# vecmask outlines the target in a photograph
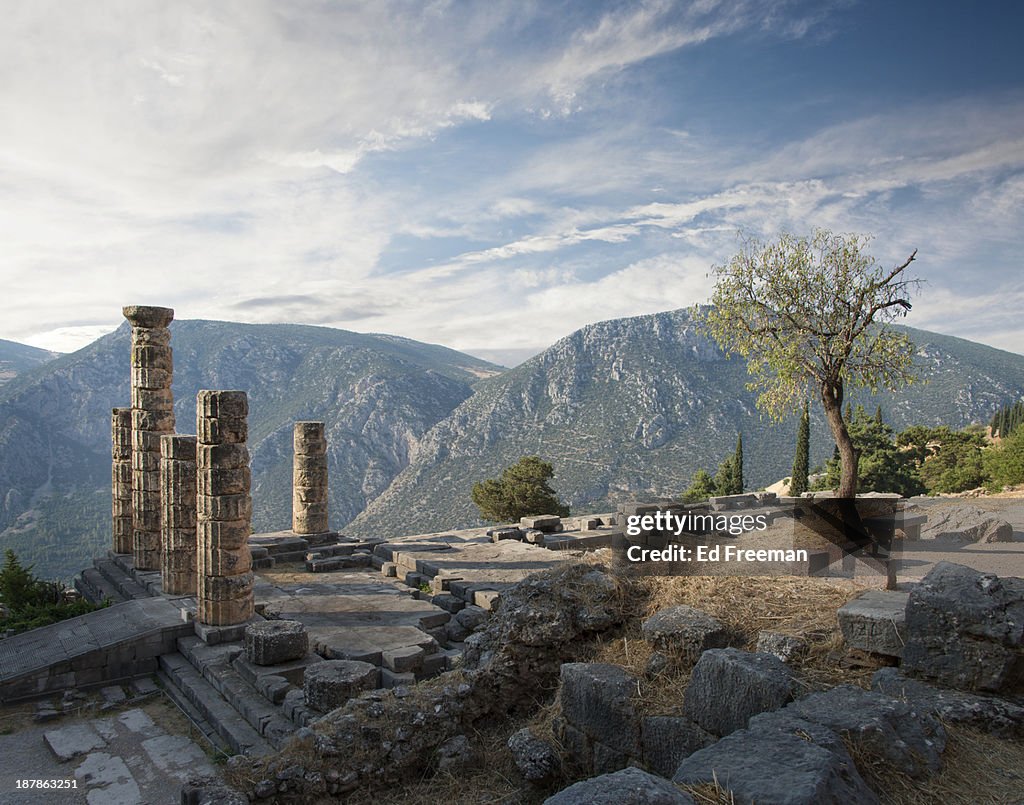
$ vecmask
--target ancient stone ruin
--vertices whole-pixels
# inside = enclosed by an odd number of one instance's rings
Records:
[[[168,325],[173,318],[173,310],[160,307],[126,306],[122,313],[132,326],[131,337],[132,479],[133,550],[135,567],[144,570],[160,570],[160,436],[174,432],[175,423],[172,392],[173,366]]]
[[[197,590],[197,441],[195,436],[165,435],[161,437],[161,570],[162,592],[172,595],[195,595]]]
[[[132,413],[130,408],[113,408],[112,413],[112,509],[113,552],[121,554],[133,553],[132,443]]]
[[[197,395],[197,469],[198,621],[215,626],[229,626],[243,623],[252,617],[254,608],[252,570],[248,539],[251,533],[251,513],[249,454],[246,444],[248,433],[248,403],[245,391],[204,391]]]
[[[328,489],[327,444],[325,436],[325,422],[300,421],[295,423],[293,437],[294,452],[293,465],[293,498],[292,531],[298,535],[308,535],[328,532]]]

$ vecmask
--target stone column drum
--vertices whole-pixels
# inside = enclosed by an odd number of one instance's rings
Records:
[[[293,513],[292,530],[297,535],[322,533],[328,531],[328,480],[325,429],[324,422],[301,421],[294,424],[293,443],[294,447],[293,470]]]
[[[228,626],[243,623],[252,617],[254,609],[253,578],[248,538],[251,533],[251,512],[249,454],[246,446],[248,405],[245,391],[218,391],[202,390],[197,395],[197,459],[198,619],[200,623],[215,626]]]
[[[133,552],[132,486],[132,417],[131,408],[112,408],[112,522],[113,552],[120,554],[129,554]]]
[[[196,452],[197,440],[195,436],[163,435],[161,439],[161,581],[163,593],[174,595],[195,595],[197,587],[196,576],[197,554],[196,520],[197,492]]]
[[[121,311],[132,326],[131,343],[132,462],[133,548],[135,569],[160,570],[160,435],[174,433],[175,424],[171,386],[173,374],[172,355],[168,326],[173,318],[173,309],[160,307],[128,306]]]

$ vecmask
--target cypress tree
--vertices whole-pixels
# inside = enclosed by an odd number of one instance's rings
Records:
[[[805,401],[804,409],[801,417],[797,436],[796,449],[789,491],[789,496],[799,496],[808,490],[809,459],[809,402]]]
[[[876,406],[875,419],[876,423],[880,425],[883,424],[883,418],[881,405],[880,404]]]
[[[734,474],[733,478],[734,494],[742,494],[744,489],[743,464],[743,456],[742,433],[738,433],[736,448],[733,461],[734,467]]]

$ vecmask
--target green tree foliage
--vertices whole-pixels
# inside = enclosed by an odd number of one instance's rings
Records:
[[[536,456],[523,457],[517,464],[505,469],[499,479],[490,479],[474,484],[472,491],[472,499],[485,519],[500,522],[514,521],[526,516],[552,514],[567,516],[570,509],[560,503],[548,482],[554,475],[553,466]]]
[[[916,463],[912,455],[899,449],[895,442],[893,430],[883,422],[879,422],[875,416],[867,414],[862,406],[858,405],[853,411],[848,427],[858,458],[858,487],[864,491],[887,492],[910,496],[926,491],[918,475]],[[840,482],[841,464],[833,459],[826,463],[825,488],[833,488]]]
[[[988,478],[988,486],[993,490],[999,490],[1008,485],[1015,485],[1024,483],[1024,428],[1017,428],[1012,430],[1011,435],[1004,439],[1001,444],[986,450],[983,456],[983,465]]]
[[[714,478],[715,490],[715,494],[721,496],[737,494],[735,456],[730,456],[722,461]]]
[[[69,602],[63,600],[64,587],[61,583],[40,580],[32,572],[32,566],[23,566],[14,551],[8,548],[5,553],[5,562],[0,571],[0,597],[6,610],[0,620],[0,629],[7,632],[19,632],[56,622],[95,610],[97,606],[84,600]]]
[[[5,551],[5,562],[0,571],[0,599],[10,611],[16,612],[31,606],[48,602],[51,592],[46,585],[32,574],[32,566],[24,567],[13,550],[9,548]]]
[[[1007,438],[1012,435],[1024,420],[1024,401],[1020,401],[1001,407],[996,413],[990,423],[993,437]]]
[[[728,353],[742,356],[753,379],[748,388],[759,391],[758,406],[778,420],[797,408],[812,386],[818,394],[841,457],[839,495],[850,498],[856,493],[858,472],[856,450],[841,411],[846,387],[894,388],[913,379],[911,365],[915,349],[907,337],[886,325],[911,307],[907,297],[918,281],[901,276],[916,256],[916,251],[893,269],[884,269],[863,251],[869,238],[817,230],[810,239],[784,235],[769,245],[749,240],[727,265],[714,267],[716,282],[711,307],[694,312],[703,329]]]
[[[685,503],[696,503],[707,499],[717,494],[716,484],[714,479],[708,471],[704,469],[700,469],[694,475],[689,488],[683,493],[682,498]]]
[[[954,431],[945,426],[930,428],[919,426],[912,426],[896,436],[896,443],[906,457],[917,465],[920,479],[929,494],[952,493],[976,488],[988,482],[983,462],[983,454],[986,444],[983,435],[975,430]]]
[[[810,422],[809,413],[809,401],[805,401],[804,407],[798,430],[795,454],[788,495],[799,496],[808,490],[809,466]]]

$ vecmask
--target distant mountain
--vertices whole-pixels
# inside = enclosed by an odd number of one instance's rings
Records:
[[[292,422],[302,419],[325,420],[329,444],[331,525],[337,527],[356,516],[405,467],[421,435],[471,395],[474,382],[500,372],[500,367],[446,348],[386,335],[365,335],[327,328],[291,325],[257,325],[185,320],[172,323],[175,408],[178,432],[195,432],[195,394],[200,388],[243,389],[249,393],[255,529],[270,530],[290,527],[291,494]],[[129,330],[127,324],[83,349],[61,357],[0,387],[0,548],[12,547],[42,575],[67,578],[88,564],[90,557],[109,548],[110,468],[110,408],[129,405]]]
[[[49,351],[11,341],[0,339],[0,386],[11,380],[18,375],[56,358],[60,353]]]
[[[394,535],[460,527],[480,522],[469,492],[475,481],[494,476],[524,455],[537,454],[554,465],[553,487],[575,512],[598,511],[631,497],[677,497],[700,467],[714,472],[722,459],[733,450],[738,432],[743,432],[746,486],[755,489],[790,474],[798,419],[773,426],[757,413],[754,395],[744,388],[748,378],[742,360],[727,360],[713,344],[697,334],[686,310],[592,324],[557,342],[546,351],[502,375],[476,384],[474,394],[423,436],[412,463],[345,529],[349,534]],[[1024,357],[947,336],[904,328],[917,345],[921,381],[894,394],[851,396],[871,407],[880,404],[887,421],[898,429],[913,423],[963,426],[973,421],[987,422],[997,406],[1024,393]],[[834,449],[819,407],[812,406],[812,464],[822,462]]]

